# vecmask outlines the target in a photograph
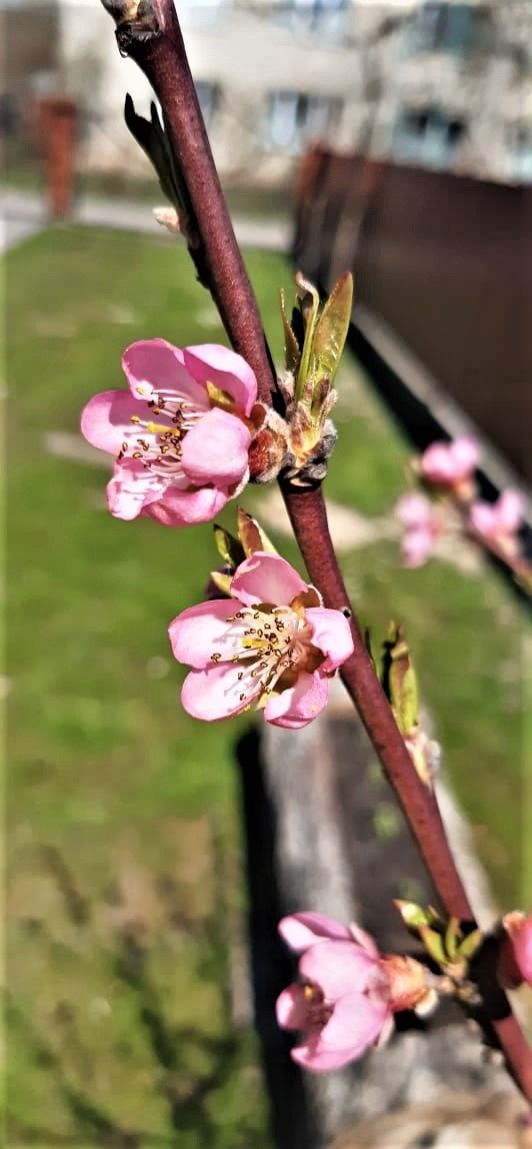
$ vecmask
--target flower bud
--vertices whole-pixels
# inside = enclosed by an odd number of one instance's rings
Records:
[[[532,986],[532,916],[526,916],[523,912],[514,911],[505,915],[502,920],[502,935],[499,954],[498,979],[503,986],[510,989],[518,987],[524,982]]]

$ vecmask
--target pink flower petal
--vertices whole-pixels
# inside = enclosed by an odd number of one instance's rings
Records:
[[[232,396],[238,409],[248,417],[256,400],[257,394],[257,382],[253,370],[242,357],[227,347],[213,344],[206,344],[185,348],[183,352],[184,362],[189,372],[204,388],[208,381]]]
[[[186,609],[182,612],[170,623],[169,633],[173,654],[177,661],[196,669],[203,669],[213,666],[212,653],[220,654],[222,661],[229,661],[241,648],[244,628],[227,621],[229,617],[234,617],[236,607],[233,600],[218,600],[214,599]]]
[[[279,922],[278,929],[281,936],[288,946],[295,952],[302,952],[317,941],[326,938],[340,940],[349,940],[351,936],[350,930],[340,923],[325,915],[309,911],[286,916]]]
[[[496,532],[496,516],[494,510],[494,506],[482,500],[477,500],[471,506],[469,512],[469,521],[472,529],[482,537],[491,538]]]
[[[320,986],[327,1000],[334,1002],[346,993],[355,992],[363,992],[366,988],[377,961],[365,949],[350,941],[325,940],[316,942],[301,956],[299,970],[302,977]]]
[[[450,454],[454,470],[455,478],[460,479],[468,477],[475,469],[478,465],[479,459],[479,450],[478,445],[475,439],[469,436],[464,436],[458,438],[451,443],[449,447]]]
[[[407,530],[401,541],[401,550],[404,566],[411,569],[423,566],[432,553],[434,542],[434,534],[428,529],[421,528],[417,529]]]
[[[262,687],[256,679],[245,683],[238,677],[242,670],[242,664],[222,663],[203,670],[192,670],[186,678],[182,688],[181,699],[184,709],[193,717],[207,721],[216,721],[232,716],[246,709],[247,705],[260,695]]]
[[[295,686],[283,690],[281,694],[272,696],[268,699],[264,712],[264,717],[269,723],[286,728],[297,729],[305,726],[319,715],[326,705],[328,697],[329,682],[327,677],[316,671],[312,674],[303,671],[299,673]]]
[[[394,1031],[395,1027],[394,1017],[391,1012],[384,1020],[382,1028],[375,1044],[378,1049],[382,1049],[389,1041]]]
[[[139,435],[130,418],[138,415],[141,408],[139,404],[126,390],[112,390],[95,395],[86,405],[81,415],[81,430],[84,437],[91,445],[116,455],[120,452],[124,440],[129,439],[132,434]]]
[[[297,983],[293,983],[282,992],[276,1001],[276,1015],[279,1026],[285,1029],[294,1030],[302,1030],[308,1027],[308,1008],[303,987]]]
[[[179,490],[173,485],[167,488],[162,498],[145,507],[143,514],[166,526],[179,527],[210,521],[217,515],[227,502],[228,495],[222,490],[208,487],[193,491]]]
[[[524,515],[524,501],[521,495],[516,491],[509,489],[502,492],[496,504],[497,518],[498,526],[502,533],[512,534],[518,530]]]
[[[138,398],[151,398],[153,392],[172,391],[185,398],[201,409],[209,409],[209,402],[205,387],[200,385],[189,372],[184,364],[184,352],[162,339],[136,341],[124,351],[122,358],[122,366],[130,387],[132,394]]]
[[[134,460],[127,460],[123,463],[115,464],[114,473],[107,486],[108,507],[113,516],[126,520],[132,520],[142,513],[149,504],[159,499],[164,492],[166,482],[152,473]]]
[[[325,1052],[331,1050],[350,1049],[353,1057],[359,1056],[378,1039],[381,1031],[390,1014],[390,1008],[385,1004],[371,1000],[363,994],[351,991],[337,1001],[330,1019],[322,1029],[319,1042],[320,1048]]]
[[[214,408],[201,419],[185,436],[182,447],[182,463],[184,470],[192,483],[198,486],[209,483],[228,488],[239,483],[248,471],[248,453],[251,437],[247,428],[241,420],[222,410]]]
[[[350,923],[349,928],[349,936],[372,956],[378,958],[379,954],[378,948],[375,941],[372,936],[355,923]]]
[[[425,528],[430,522],[432,518],[432,504],[426,496],[415,492],[411,492],[404,495],[399,499],[395,507],[396,516],[403,525],[408,528]]]
[[[320,668],[321,672],[331,671],[342,665],[353,652],[354,645],[350,627],[347,618],[338,610],[318,607],[314,608],[307,608],[305,614],[312,627],[312,643],[326,655],[326,659]]]
[[[450,443],[436,442],[430,445],[423,455],[421,461],[421,471],[425,478],[430,482],[443,485],[454,485],[462,481],[471,475],[478,463],[478,448],[475,440],[470,437],[461,437]]]
[[[448,444],[441,442],[435,442],[425,451],[421,459],[421,471],[424,476],[430,482],[446,484],[453,481],[454,473],[454,468]]]
[[[245,605],[257,603],[265,603],[281,605],[287,605],[298,595],[308,590],[308,586],[290,564],[278,555],[261,552],[257,552],[241,563],[232,581],[231,594]]]

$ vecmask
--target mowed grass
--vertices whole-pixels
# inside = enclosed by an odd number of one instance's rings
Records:
[[[173,1144],[231,1149],[269,1146],[265,1103],[253,1035],[246,1019],[245,986],[228,991],[243,960],[242,920],[245,895],[241,878],[235,740],[253,718],[212,726],[190,720],[178,705],[182,671],[170,659],[166,627],[176,612],[201,599],[207,573],[216,562],[210,525],[179,533],[148,522],[117,523],[105,511],[106,468],[49,454],[46,434],[78,431],[80,408],[95,391],[121,386],[120,352],[132,340],[160,335],[182,345],[224,339],[213,306],[180,246],[143,237],[65,228],[43,234],[10,254],[7,263],[7,370],[9,390],[8,585],[9,702],[8,843],[11,930],[8,953],[9,1005],[12,1030],[10,1084],[11,1144],[125,1145]],[[508,904],[523,901],[523,701],[521,681],[522,612],[492,572],[472,578],[437,562],[418,572],[400,571],[396,546],[383,541],[346,554],[345,574],[364,623],[383,636],[389,617],[405,621],[453,786],[470,817],[497,896]],[[353,360],[342,372],[342,400],[336,416],[341,435],[325,490],[328,495],[369,515],[383,515],[403,488],[407,449]],[[246,256],[275,355],[281,357],[278,288],[292,292],[291,268],[280,256],[250,251]],[[254,490],[246,500],[260,514],[260,492]],[[293,543],[281,542],[287,556],[296,559]]]

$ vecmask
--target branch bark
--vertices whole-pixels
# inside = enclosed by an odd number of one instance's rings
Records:
[[[257,303],[238,247],[213,160],[172,0],[102,0],[117,22],[117,40],[121,52],[133,58],[147,76],[163,108],[168,135],[186,183],[214,299],[232,345],[248,361],[256,373],[261,401],[270,402],[276,388],[275,372],[264,335]],[[345,665],[341,674],[369,735],[382,766],[393,787],[448,915],[472,921],[471,906],[450,850],[434,793],[418,777],[367,653],[360,628],[347,595],[330,536],[321,489],[299,490],[281,481],[281,489],[301,552],[312,580],[330,607],[350,610],[355,652]],[[510,1071],[527,1097],[532,1098],[532,1067],[528,1047],[504,993],[498,987],[484,989],[485,1026],[491,1039],[496,1033]]]

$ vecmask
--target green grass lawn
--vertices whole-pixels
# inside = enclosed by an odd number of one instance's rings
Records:
[[[179,533],[146,521],[128,524],[112,520],[104,508],[105,468],[53,456],[45,448],[46,433],[77,431],[81,406],[94,392],[121,385],[120,355],[127,342],[157,335],[182,344],[222,339],[214,308],[180,247],[132,235],[63,228],[42,234],[9,255],[7,262],[7,369],[9,390],[8,487],[9,574],[8,597],[9,693],[8,858],[10,876],[9,1011],[12,1028],[9,1099],[13,1144],[123,1145],[125,1132],[136,1131],[139,1145],[211,1146],[215,1149],[267,1149],[266,1111],[253,1036],[240,995],[228,991],[242,962],[243,904],[233,742],[253,719],[212,726],[196,723],[181,711],[178,696],[182,673],[169,657],[166,624],[184,607],[199,600],[214,556],[209,525]],[[404,620],[418,661],[424,698],[433,714],[454,787],[474,826],[478,846],[500,900],[523,901],[523,700],[520,653],[523,618],[510,594],[491,572],[474,578],[437,563],[415,573],[399,570],[396,546],[384,541],[346,554],[345,573],[364,622],[383,635],[389,617]],[[343,372],[338,420],[341,436],[325,490],[333,499],[372,515],[384,514],[404,487],[405,446],[355,362]],[[276,356],[282,352],[276,296],[281,285],[291,292],[291,268],[277,255],[249,252],[248,264]],[[253,491],[248,504],[258,511],[261,492]],[[287,557],[295,557],[294,545],[282,543]]]

